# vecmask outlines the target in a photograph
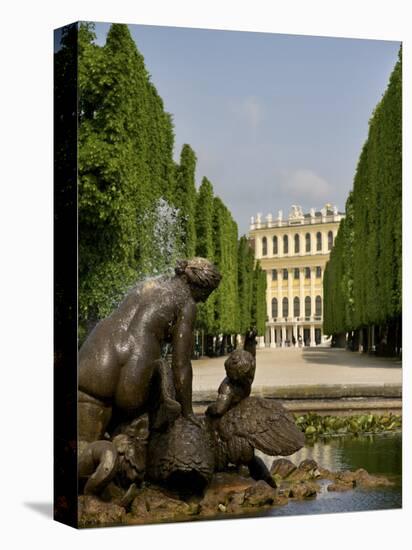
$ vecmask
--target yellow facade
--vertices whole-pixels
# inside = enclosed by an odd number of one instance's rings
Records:
[[[327,203],[320,211],[312,210],[305,215],[299,206],[293,206],[288,218],[283,218],[281,210],[275,220],[269,214],[263,222],[260,214],[251,219],[249,238],[254,246],[255,256],[267,274],[267,328],[265,338],[259,344],[273,347],[280,346],[313,346],[326,342],[322,329],[323,315],[323,273],[338,230],[339,224],[345,215]]]

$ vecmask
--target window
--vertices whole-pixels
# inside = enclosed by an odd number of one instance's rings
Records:
[[[321,316],[322,314],[322,301],[321,296],[316,296],[315,303],[315,315],[317,316]]]
[[[316,278],[321,278],[322,274],[322,271],[320,266],[317,266],[316,269]]]
[[[299,253],[300,251],[300,239],[298,234],[297,233],[294,237],[294,251],[295,253]]]
[[[277,280],[278,276],[277,271],[276,269],[272,269],[272,280],[275,281]]]
[[[278,314],[278,302],[276,298],[273,298],[271,303],[272,309],[272,318],[277,318]]]
[[[333,246],[333,235],[332,231],[329,231],[328,234],[328,250],[331,250]]]
[[[288,298],[284,297],[282,301],[282,316],[284,317],[288,317],[288,310],[289,306],[288,303]]]
[[[286,234],[283,238],[283,252],[284,254],[288,254],[288,237]]]
[[[288,280],[288,269],[283,269],[283,280]]]
[[[265,256],[267,255],[267,239],[268,238],[264,237],[262,239],[262,255]]]
[[[278,253],[278,241],[277,236],[274,236],[272,240],[273,254],[273,255],[277,255]]]
[[[305,317],[310,317],[311,315],[311,300],[310,296],[307,296],[305,299]]]
[[[311,277],[311,271],[310,267],[305,267],[305,277],[306,279],[310,279]]]
[[[322,249],[322,236],[320,232],[318,232],[316,236],[316,249],[317,251],[321,251]]]
[[[305,250],[306,252],[310,252],[311,250],[311,237],[309,233],[308,232],[305,236]]]
[[[294,279],[299,279],[300,277],[300,272],[299,268],[294,268]]]
[[[300,315],[300,302],[299,297],[295,297],[294,300],[294,317],[299,317]]]

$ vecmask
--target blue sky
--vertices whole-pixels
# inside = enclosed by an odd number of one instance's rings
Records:
[[[287,214],[292,204],[300,204],[306,212],[312,207],[321,208],[327,201],[336,204],[342,211],[352,185],[360,150],[367,137],[369,118],[385,90],[399,51],[400,42],[212,30],[130,25],[130,30],[139,50],[143,54],[147,68],[168,112],[172,113],[175,127],[175,158],[178,159],[182,145],[189,142],[198,157],[196,180],[198,186],[203,176],[208,177],[215,190],[232,212],[241,233],[247,233],[250,217],[258,212],[275,215],[280,208]],[[110,24],[96,23],[97,42],[103,45]]]

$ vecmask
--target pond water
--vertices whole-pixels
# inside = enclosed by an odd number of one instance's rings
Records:
[[[297,465],[306,458],[312,458],[321,466],[333,471],[365,469],[371,474],[384,475],[396,484],[392,487],[364,490],[360,489],[344,492],[327,492],[327,485],[331,482],[327,481],[321,481],[322,490],[316,498],[303,501],[290,501],[288,505],[274,508],[270,512],[271,516],[330,513],[373,510],[397,509],[402,507],[402,433],[389,433],[388,434],[353,436],[344,436],[325,439],[319,439],[311,443],[307,443],[304,448],[288,458]]]

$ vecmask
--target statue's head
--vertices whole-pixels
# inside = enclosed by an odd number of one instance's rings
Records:
[[[204,302],[208,297],[218,286],[222,277],[214,264],[205,258],[196,257],[191,259],[179,260],[176,265],[175,272],[178,277],[184,277],[188,284],[192,294],[196,302]]]
[[[252,384],[254,378],[256,365],[255,359],[250,352],[243,350],[236,350],[231,352],[224,364],[227,375],[230,380],[241,383],[245,382]]]

